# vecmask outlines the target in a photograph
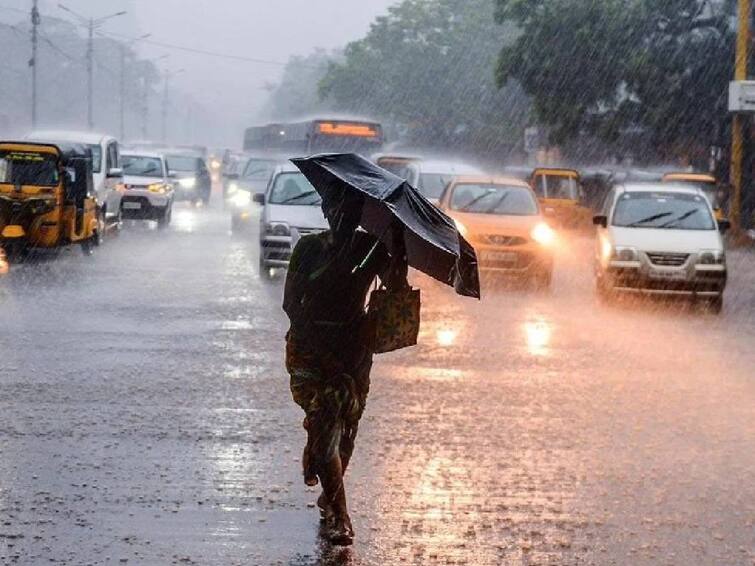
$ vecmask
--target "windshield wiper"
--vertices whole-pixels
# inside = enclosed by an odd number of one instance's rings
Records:
[[[664,213],[659,213],[640,220],[635,221],[624,226],[626,227],[636,227],[639,225],[654,221],[671,215],[673,212],[662,212]]]
[[[501,197],[495,205],[491,207],[486,210],[486,213],[492,213],[500,207],[507,198],[509,196],[510,192],[506,191]]]
[[[665,228],[682,221],[688,218],[700,210],[699,208],[689,210],[680,216],[665,223],[660,226],[660,228]]]
[[[316,190],[311,190],[289,198],[282,201],[278,203],[273,204],[289,204],[300,199],[318,194]]]
[[[463,212],[469,212],[470,207],[487,197],[492,193],[487,192],[484,194],[474,198],[470,201],[464,205],[456,209]]]

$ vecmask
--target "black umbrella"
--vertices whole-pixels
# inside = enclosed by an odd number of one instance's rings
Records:
[[[345,191],[358,191],[366,197],[360,225],[370,233],[384,241],[386,245],[391,246],[389,226],[397,219],[403,227],[404,241],[409,265],[454,288],[461,295],[480,298],[480,290],[477,260],[474,249],[459,233],[452,219],[442,212],[406,181],[357,154],[347,153],[343,154],[324,154],[291,160],[304,174],[321,196],[325,204],[330,199],[337,198]]]

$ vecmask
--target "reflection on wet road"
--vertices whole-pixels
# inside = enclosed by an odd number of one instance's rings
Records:
[[[351,549],[333,549],[319,542],[315,492],[300,483],[301,415],[290,400],[281,354],[286,324],[280,309],[280,285],[263,283],[256,274],[256,240],[232,238],[220,211],[180,208],[166,234],[135,224],[92,259],[68,252],[53,261],[19,267],[0,286],[0,412],[0,563],[36,563],[239,564],[752,564],[755,559],[755,293],[755,256],[732,254],[733,279],[722,318],[647,301],[600,308],[593,297],[587,241],[576,241],[561,249],[554,288],[550,293],[488,288],[481,303],[460,299],[422,277],[416,281],[423,289],[423,324],[419,347],[377,358],[369,403],[348,480],[358,543]]]

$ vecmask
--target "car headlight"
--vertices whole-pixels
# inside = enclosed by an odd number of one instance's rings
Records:
[[[239,185],[235,182],[231,182],[228,187],[227,192],[230,195],[238,191],[239,189]]]
[[[274,222],[266,224],[266,232],[268,235],[279,236],[290,236],[290,228],[288,224],[280,222]]]
[[[701,250],[698,255],[697,264],[700,265],[721,265],[725,264],[725,253],[721,250]]]
[[[611,259],[615,261],[630,262],[634,262],[639,261],[639,254],[637,249],[633,247],[619,246],[615,246],[612,250]]]
[[[237,191],[230,199],[231,203],[236,206],[243,207],[250,204],[252,199],[250,192],[246,191]]]
[[[161,183],[153,183],[148,186],[148,190],[154,193],[165,194],[166,190],[166,188],[165,184]]]
[[[188,178],[184,178],[178,181],[179,185],[183,188],[190,189],[195,188],[197,182],[196,178],[192,177]]]
[[[554,244],[556,237],[555,231],[542,221],[532,229],[531,234],[532,239],[541,245],[546,246],[550,246]]]

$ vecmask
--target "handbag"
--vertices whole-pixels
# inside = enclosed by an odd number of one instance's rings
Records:
[[[372,352],[377,353],[385,353],[416,345],[419,332],[420,322],[421,297],[420,290],[408,287],[396,290],[389,290],[383,287],[374,290],[370,296],[368,311],[372,337]]]

